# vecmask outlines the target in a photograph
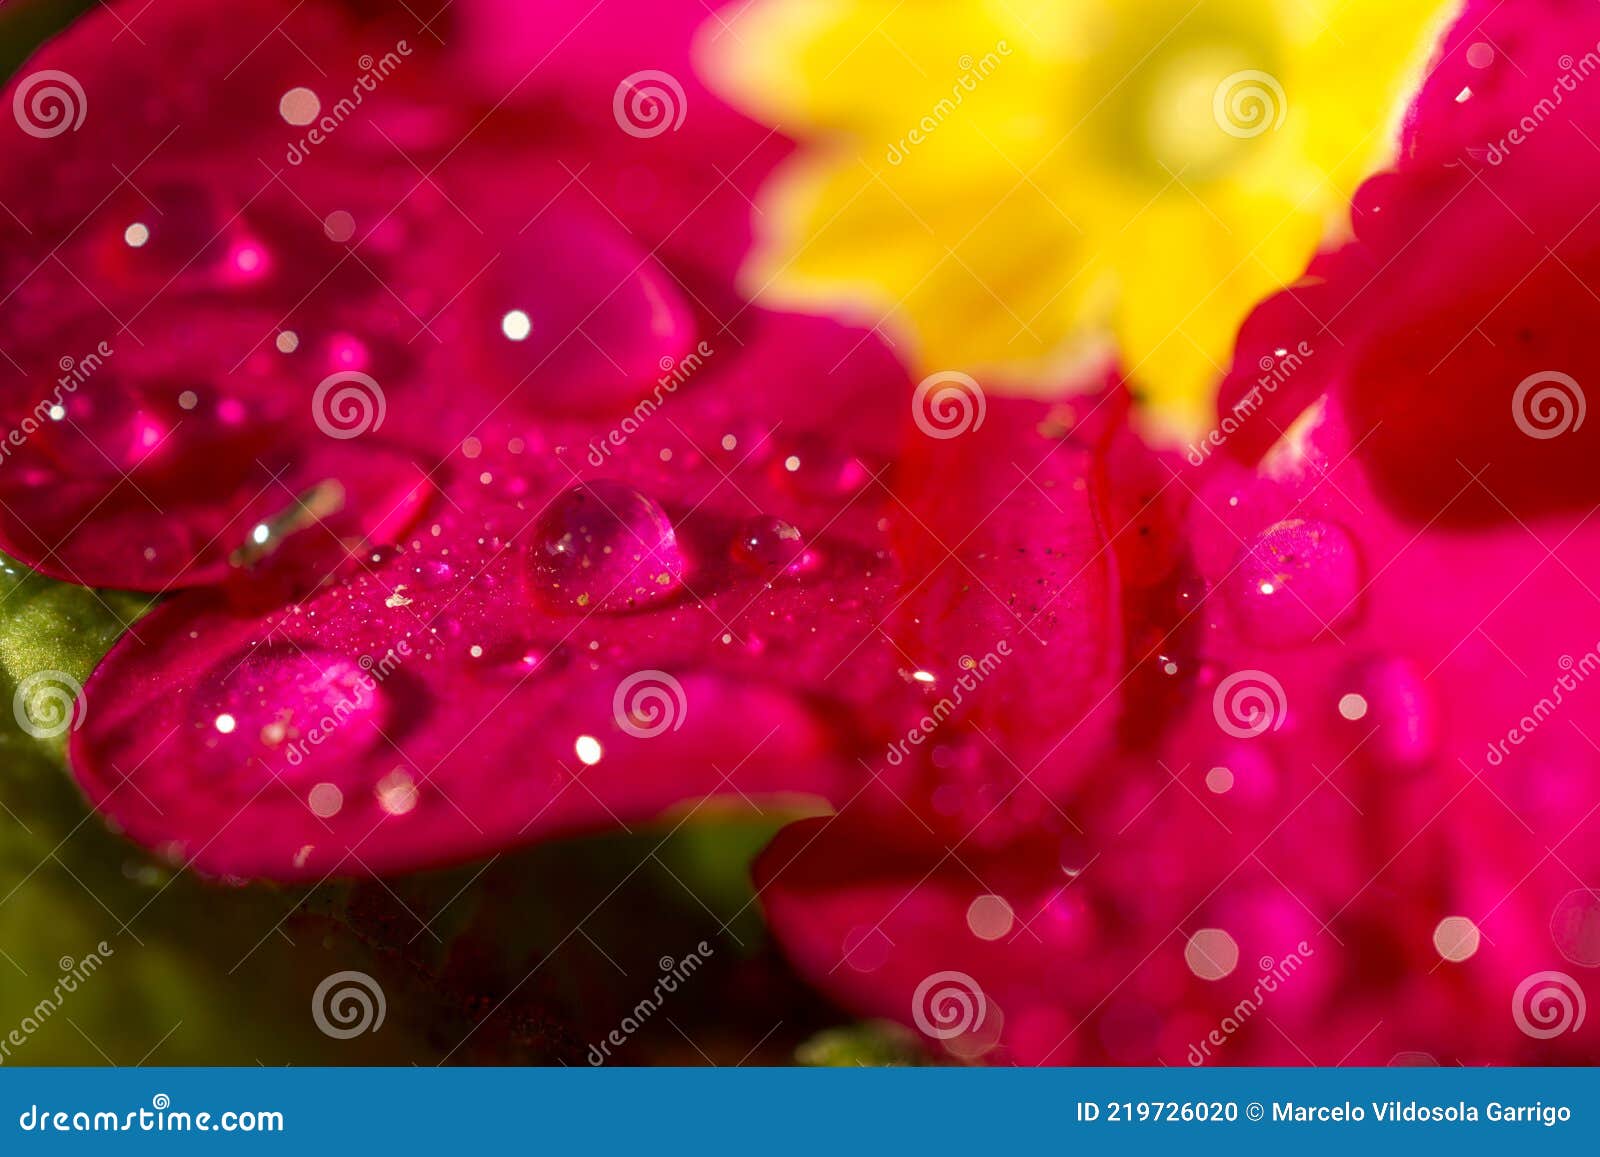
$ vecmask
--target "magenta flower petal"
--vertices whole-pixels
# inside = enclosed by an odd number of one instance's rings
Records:
[[[862,464],[848,480],[787,467],[851,410],[855,430],[830,437],[838,471],[860,455],[884,463],[898,424],[862,424],[871,411],[846,390],[817,389],[801,408],[738,387],[747,378],[732,350],[627,439],[605,442],[593,427],[499,427],[453,457],[439,477],[452,479],[397,547],[366,554],[334,583],[290,606],[255,613],[224,596],[196,591],[160,608],[117,646],[90,681],[91,721],[75,738],[71,764],[93,802],[137,840],[217,875],[285,879],[400,871],[477,856],[552,834],[632,824],[702,800],[844,799],[858,774],[846,740],[856,700],[913,695],[873,625],[887,619],[898,576],[880,525],[891,499]],[[876,344],[828,323],[775,320],[752,329],[766,340],[805,339],[772,356],[804,381],[836,364],[841,387],[868,375],[888,398],[901,372]],[[798,528],[806,563],[741,546],[776,519]],[[609,448],[593,468],[585,441]],[[763,375],[763,390],[791,393]]]
[[[334,5],[209,7],[181,2],[151,14],[150,41],[196,54],[185,85],[151,86],[147,54],[121,52],[119,21],[93,13],[28,62],[6,99],[38,71],[79,77],[94,112],[71,141],[23,134],[0,191],[13,213],[0,222],[0,347],[16,374],[0,382],[0,419],[13,430],[0,474],[0,546],[43,571],[85,583],[161,590],[223,579],[256,527],[324,481],[343,487],[336,537],[381,537],[394,530],[394,506],[453,444],[494,413],[623,414],[679,377],[702,340],[691,299],[708,298],[725,317],[738,307],[699,284],[704,261],[673,274],[654,255],[665,247],[692,254],[712,228],[725,243],[727,217],[687,214],[713,191],[738,198],[706,153],[636,152],[630,179],[664,191],[676,175],[693,185],[685,211],[659,237],[596,201],[594,182],[610,180],[572,150],[585,136],[540,107],[486,98],[450,81],[467,62],[420,41],[408,20],[356,22]],[[728,119],[706,96],[701,118],[748,137],[754,126]],[[363,70],[337,79],[309,62],[349,57]],[[58,177],[49,193],[25,175],[46,165]],[[611,121],[605,139],[643,144]],[[158,97],[130,103],[117,94],[160,88]]]
[[[1316,260],[1304,281],[1262,305],[1242,332],[1215,437],[1174,480],[1191,498],[1180,538],[1197,572],[1178,584],[1188,630],[1166,636],[1178,711],[1133,743],[1101,748],[1095,770],[1053,800],[1062,816],[1017,827],[1006,842],[906,822],[891,830],[859,807],[789,828],[761,860],[757,879],[773,928],[801,970],[851,1010],[916,1026],[932,1049],[962,1060],[1032,1063],[1385,1063],[1423,1053],[1442,1063],[1592,1063],[1595,1036],[1586,1030],[1538,1040],[1511,1015],[1483,1018],[1535,975],[1595,967],[1600,901],[1582,882],[1596,873],[1600,644],[1600,607],[1590,581],[1600,548],[1585,386],[1594,379],[1591,278],[1600,252],[1592,219],[1593,151],[1570,142],[1600,132],[1600,101],[1581,83],[1525,124],[1572,54],[1595,44],[1592,8],[1554,4],[1507,10],[1470,5],[1410,123],[1406,157],[1362,188],[1353,209],[1355,241]],[[985,778],[1007,777],[1020,796],[1032,734],[994,728]],[[1143,572],[1127,549],[1118,553],[1124,575]],[[1510,151],[1486,148],[1515,125]]]

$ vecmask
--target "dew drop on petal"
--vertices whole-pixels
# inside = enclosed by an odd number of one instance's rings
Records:
[[[1293,518],[1270,526],[1251,543],[1242,560],[1225,584],[1226,597],[1244,634],[1261,645],[1279,647],[1307,643],[1337,626],[1353,609],[1361,588],[1362,575],[1358,551],[1344,530],[1332,524]]]
[[[1557,904],[1552,916],[1550,925],[1552,937],[1557,948],[1568,961],[1586,968],[1600,967],[1600,891],[1589,889],[1572,890]]]
[[[807,553],[800,531],[784,519],[762,515],[745,520],[736,531],[730,554],[734,562],[748,570],[769,575],[803,568]]]
[[[673,597],[680,586],[687,565],[669,517],[656,501],[621,483],[601,480],[574,487],[555,500],[534,525],[529,552],[530,582],[541,601],[550,609],[574,613],[626,611]]]
[[[336,777],[340,768],[353,765],[362,754],[384,741],[378,729],[388,722],[388,692],[357,661],[333,652],[284,646],[259,648],[239,661],[228,663],[222,675],[200,693],[201,717],[209,723],[212,741],[233,765],[241,767],[259,759],[286,780],[299,767],[317,767],[317,782]]]

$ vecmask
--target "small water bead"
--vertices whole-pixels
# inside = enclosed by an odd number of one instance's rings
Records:
[[[575,487],[556,499],[536,522],[529,551],[530,581],[541,601],[551,609],[571,613],[626,611],[672,598],[681,585],[687,565],[671,521],[659,503],[632,488],[616,481],[598,480]]]
[[[784,572],[790,573],[806,568],[810,557],[800,531],[792,524],[780,518],[762,515],[748,519],[740,525],[730,550],[733,561],[748,570],[769,575]]]
[[[1225,594],[1243,634],[1261,645],[1283,647],[1306,643],[1342,622],[1354,607],[1362,585],[1362,570],[1358,552],[1346,532],[1334,525],[1311,520],[1291,519],[1271,525],[1256,538],[1226,583]]]

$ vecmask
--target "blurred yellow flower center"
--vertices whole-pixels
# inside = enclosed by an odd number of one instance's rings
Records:
[[[761,196],[757,247],[745,271],[746,288],[775,305],[828,310],[881,329],[920,373],[954,369],[981,376],[986,387],[1060,391],[1085,364],[1116,357],[1137,380],[1155,423],[1174,434],[1202,429],[1240,322],[1254,303],[1297,276],[1321,241],[1346,220],[1349,194],[1392,151],[1394,126],[1451,4],[1443,0],[925,0],[758,0],[707,24],[699,55],[716,88],[801,144]]]

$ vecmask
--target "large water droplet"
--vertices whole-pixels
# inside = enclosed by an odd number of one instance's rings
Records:
[[[1254,641],[1266,646],[1287,646],[1305,643],[1333,628],[1351,612],[1361,587],[1362,575],[1359,555],[1348,535],[1334,524],[1292,518],[1272,525],[1258,535],[1226,583],[1227,600],[1236,613],[1240,629]]]
[[[686,566],[671,520],[658,503],[630,487],[614,481],[600,480],[577,486],[556,499],[535,524],[529,555],[531,583],[541,600],[551,609],[573,613],[597,610],[612,612],[631,610],[670,598],[679,588]]]
[[[340,771],[354,766],[374,745],[384,742],[380,731],[388,722],[389,700],[384,687],[363,661],[324,650],[306,650],[292,646],[263,647],[224,671],[199,698],[201,717],[198,722],[208,733],[206,743],[238,767],[258,761],[285,778],[314,771],[318,779],[337,778]]]
[[[1551,935],[1558,949],[1569,962],[1588,968],[1600,967],[1600,892],[1588,889],[1570,891],[1556,906],[1551,919]]]

